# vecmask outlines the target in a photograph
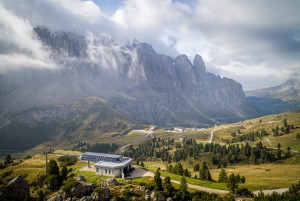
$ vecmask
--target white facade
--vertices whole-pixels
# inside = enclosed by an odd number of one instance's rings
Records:
[[[96,174],[107,176],[122,177],[123,177],[123,173],[129,172],[131,169],[132,160],[129,158],[123,158],[125,159],[121,162],[103,162],[101,161],[95,164],[96,172]]]
[[[90,152],[86,152],[79,158],[82,160],[88,161],[88,165],[90,161],[98,162],[95,164],[96,174],[105,176],[120,177],[124,177],[125,174],[131,170],[132,161],[133,160],[127,157],[122,157],[121,155],[117,155],[98,153]]]

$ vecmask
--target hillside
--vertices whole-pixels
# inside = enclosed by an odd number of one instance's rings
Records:
[[[35,108],[13,116],[10,120],[1,125],[0,130],[0,144],[1,150],[11,150],[20,151],[30,149],[39,145],[38,149],[53,148],[59,148],[70,149],[80,141],[91,142],[111,142],[112,137],[117,141],[120,137],[135,128],[139,128],[139,123],[129,119],[110,107],[107,102],[101,99],[92,97],[88,97],[73,104],[64,104],[47,107]]]
[[[268,88],[251,91],[245,91],[246,99],[247,103],[261,112],[265,114],[271,114],[278,113],[295,110],[299,109],[300,105],[300,84],[298,79],[291,79],[280,85]]]
[[[268,88],[250,91],[245,91],[245,95],[248,97],[267,97],[275,99],[280,99],[286,101],[300,101],[300,83],[298,79],[292,79],[288,80],[284,83],[280,85]]]
[[[128,133],[119,135],[115,138],[109,134],[104,134],[107,138],[109,143],[132,144],[133,146],[127,148],[124,154],[134,158],[134,164],[137,169],[143,161],[142,167],[154,173],[160,167],[162,176],[171,178],[176,189],[181,178],[175,167],[182,163],[182,169],[191,192],[198,192],[193,189],[199,189],[222,194],[229,192],[225,182],[217,182],[222,166],[228,174],[235,174],[245,179],[245,183],[240,183],[239,187],[246,187],[253,191],[276,189],[285,191],[287,187],[297,183],[300,179],[300,159],[299,155],[300,145],[300,111],[295,111],[252,119],[232,124],[221,125],[206,129],[184,128],[167,129],[163,128],[156,128],[152,138],[144,138],[140,141],[136,141],[146,134],[145,130],[134,130]],[[35,153],[41,153],[41,149],[48,148],[44,146],[24,153],[34,155],[33,157],[17,158],[18,154],[13,155],[15,165],[9,165],[0,171],[2,187],[11,179],[18,175],[23,175],[30,184],[33,198],[39,195],[38,178],[43,178],[44,166],[44,156]],[[69,178],[78,175],[83,175],[89,181],[100,187],[107,177],[96,175],[92,172],[86,172],[86,162],[78,161],[69,167]],[[118,179],[117,190],[125,188],[146,184],[153,185],[153,179],[148,177],[131,179],[130,185],[122,179]],[[95,117],[105,116],[105,112],[93,109],[94,113],[87,115],[81,126],[77,130],[83,129],[92,128],[93,122],[98,122]],[[195,170],[195,165],[206,162],[211,174],[211,181],[199,179],[199,170]],[[252,150],[248,153],[255,153],[255,150],[266,151],[271,158],[258,158],[254,161],[252,157],[242,156],[247,149]],[[101,100],[90,98],[84,102],[78,103],[77,106],[84,106],[105,107],[106,103]],[[47,158],[58,160],[61,154],[78,156],[82,152],[65,150],[57,150]],[[104,118],[102,126],[114,119],[126,121],[123,117],[116,114],[108,118]],[[49,198],[57,194],[52,190],[45,193]],[[96,139],[88,141],[92,143],[97,142],[97,135],[90,134]],[[242,136],[249,136],[241,141],[233,141]],[[110,187],[113,195],[118,192],[114,187]],[[278,158],[278,143],[280,143],[280,158]],[[274,129],[279,126],[279,132],[275,134]],[[235,153],[232,150],[242,150]],[[133,124],[129,120],[128,126]],[[48,141],[53,144],[56,141]],[[285,128],[289,128],[288,133]],[[219,159],[222,163],[218,164]],[[233,157],[238,154],[237,158]]]
[[[232,124],[221,125],[206,129],[201,129],[183,128],[183,131],[175,130],[158,129],[154,134],[157,139],[152,141],[155,145],[154,152],[149,152],[153,149],[151,143],[147,142],[133,146],[137,148],[132,150],[128,149],[126,154],[151,162],[145,162],[146,167],[154,171],[159,167],[167,171],[169,164],[174,167],[179,163],[190,172],[192,177],[200,173],[194,169],[196,163],[201,164],[204,160],[209,166],[213,179],[217,180],[220,171],[220,167],[224,167],[229,174],[239,174],[246,177],[246,183],[241,185],[252,190],[269,189],[285,188],[292,184],[297,183],[300,179],[299,175],[300,161],[299,155],[300,147],[300,111],[295,111],[251,119]],[[213,188],[218,184],[210,184]],[[152,157],[155,158],[155,166],[153,162]],[[163,173],[163,175],[170,175],[170,173]],[[276,134],[277,125],[279,130]],[[286,118],[286,126],[284,122]]]

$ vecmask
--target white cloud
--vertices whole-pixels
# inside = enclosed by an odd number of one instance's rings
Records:
[[[97,4],[92,1],[68,0],[31,0],[30,2],[13,0],[0,0],[6,11],[0,14],[2,18],[9,14],[23,20],[22,25],[17,27],[11,27],[14,31],[4,30],[2,38],[8,38],[20,46],[26,46],[31,39],[27,37],[31,26],[43,25],[55,31],[60,30],[78,31],[82,33],[89,31],[96,33],[105,33],[111,35],[114,40],[122,44],[134,39],[152,44],[155,50],[161,53],[173,56],[179,54],[187,54],[191,59],[195,53],[202,55],[208,67],[208,71],[212,71],[226,77],[235,78],[248,88],[259,88],[282,82],[294,73],[300,74],[300,44],[299,40],[300,24],[300,2],[296,0],[279,1],[265,0],[242,1],[236,0],[222,0],[218,1],[204,0],[179,1],[169,0],[124,0],[111,16],[101,9],[101,3]],[[254,84],[250,84],[254,71],[257,77]],[[25,32],[27,33],[25,40],[20,33]],[[184,2],[193,2],[194,7]],[[237,63],[243,67],[236,67]],[[37,43],[35,49],[39,49]],[[239,75],[244,79],[239,79]],[[10,39],[7,35],[11,35]]]
[[[8,11],[0,4],[0,31],[1,29],[0,40],[1,46],[0,59],[1,63],[0,68],[0,73],[24,67],[31,68],[54,68],[55,66],[50,60],[46,50],[43,47],[39,40],[36,39],[33,33],[33,28],[28,20],[20,18]]]
[[[48,0],[49,3],[53,4],[53,6],[57,7],[61,7],[65,12],[69,12],[71,15],[76,16],[79,18],[82,18],[89,23],[93,24],[94,23],[101,19],[102,15],[100,8],[92,1],[84,1],[64,0],[51,0],[53,1]]]

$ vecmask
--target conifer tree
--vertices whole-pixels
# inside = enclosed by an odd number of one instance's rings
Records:
[[[172,184],[171,182],[171,178],[168,176],[166,177],[165,178],[163,182],[163,187],[165,192],[168,198],[169,197],[173,197],[175,190],[175,189]]]
[[[157,170],[154,176],[155,189],[156,193],[158,191],[163,191],[162,183],[162,179],[160,178],[160,174],[161,175],[159,170],[157,168]]]
[[[188,195],[187,184],[185,177],[181,177],[180,186],[180,187],[179,191],[182,197],[182,199],[187,198]]]
[[[202,162],[199,173],[199,178],[202,180],[207,180],[212,181],[212,178],[209,170],[206,164],[206,162]]]
[[[230,192],[234,193],[235,189],[239,188],[238,187],[238,182],[235,175],[232,173],[228,178],[227,182],[227,186],[230,191]]]
[[[283,121],[284,125],[284,127],[287,127],[288,125],[286,117]]]
[[[59,168],[55,160],[51,159],[48,164],[48,174],[51,175],[58,176],[59,174]]]
[[[66,167],[64,166],[63,165],[61,172],[62,179],[66,179],[67,177],[68,172]]]
[[[225,182],[223,183],[227,182],[228,177],[226,172],[224,168],[222,168],[219,175],[218,182]]]

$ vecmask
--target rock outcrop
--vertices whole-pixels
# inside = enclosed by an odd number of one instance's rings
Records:
[[[110,186],[114,186],[118,184],[117,180],[114,178],[109,178],[104,181],[104,185]]]
[[[61,190],[59,192],[58,190],[58,195],[55,196],[48,199],[47,201],[65,201],[67,198],[66,192],[65,192]]]
[[[29,185],[24,179],[22,176],[17,176],[17,177],[10,181],[0,192],[0,201],[18,201],[28,199],[30,198],[30,192]]]
[[[87,196],[92,194],[94,190],[94,184],[88,183],[84,183],[82,182],[80,186],[75,187],[71,189],[69,193],[68,192],[67,197],[71,197],[82,198],[83,196]]]
[[[58,191],[57,195],[47,200],[50,201],[66,201],[64,200],[71,201],[108,201],[110,197],[110,191],[108,187],[104,185],[100,188],[95,188],[94,184],[88,183],[87,183],[85,178],[83,176],[79,175],[75,177],[75,180],[79,182],[81,184],[71,189],[70,192],[66,192],[62,190]]]
[[[91,199],[92,197],[94,201],[106,201],[110,200],[110,191],[108,187],[106,186],[102,186],[100,190],[97,190],[97,192],[93,192],[91,196]]]

